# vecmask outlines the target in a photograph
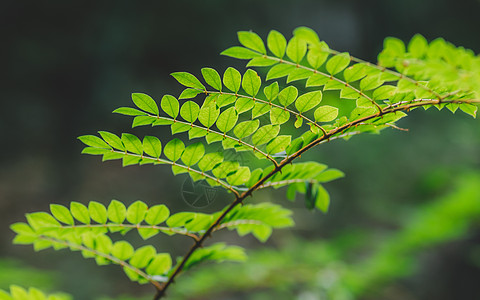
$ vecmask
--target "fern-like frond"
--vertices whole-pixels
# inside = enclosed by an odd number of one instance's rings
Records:
[[[24,288],[17,285],[11,285],[9,292],[0,289],[0,299],[3,300],[71,300],[72,298],[71,296],[63,293],[57,293],[48,295],[38,289],[31,287],[28,290]]]

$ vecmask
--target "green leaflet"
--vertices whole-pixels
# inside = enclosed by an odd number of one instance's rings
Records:
[[[225,178],[229,175],[233,174],[239,167],[239,163],[237,162],[229,161],[225,161],[216,166],[212,171],[213,175],[218,178]]]
[[[410,41],[408,45],[408,51],[413,57],[417,58],[421,58],[427,53],[428,49],[428,43],[426,39],[422,35],[418,34],[416,34]]]
[[[190,88],[188,88],[184,90],[179,97],[179,99],[188,99],[195,98],[198,94],[203,93],[203,91],[196,89]]]
[[[310,28],[303,26],[301,26],[294,29],[293,34],[298,37],[304,40],[308,43],[314,45],[320,43],[319,37],[318,36],[316,32]]]
[[[292,65],[284,64],[278,64],[274,66],[268,71],[266,78],[267,81],[273,79],[280,78],[286,76],[296,69],[296,67]]]
[[[28,290],[16,285],[10,285],[10,294],[0,289],[0,299],[3,300],[48,300],[64,300],[72,300],[72,297],[69,295],[61,293],[57,293],[48,295],[39,290],[35,288],[31,287]]]
[[[302,60],[305,55],[307,51],[307,46],[306,41],[295,36],[288,41],[288,44],[286,50],[287,55],[293,62],[298,63]]]
[[[326,65],[326,68],[329,74],[334,75],[344,70],[350,63],[350,56],[349,54],[345,52],[346,53],[341,53],[337,55],[336,55],[329,60]]]
[[[185,146],[183,142],[176,138],[167,143],[165,146],[164,151],[165,156],[169,159],[174,162],[178,160],[182,155],[183,151],[185,150]]]
[[[143,152],[143,146],[141,141],[135,136],[131,134],[126,133],[122,134],[121,139],[126,149],[130,152],[141,155]]]
[[[217,127],[220,131],[225,133],[231,130],[235,125],[238,119],[238,115],[234,107],[230,107],[221,113],[216,123]]]
[[[146,214],[145,218],[145,222],[150,225],[157,225],[163,222],[169,217],[170,213],[169,209],[164,205],[163,204],[161,205],[156,205],[149,208]]]
[[[251,135],[252,134],[258,129],[260,123],[258,119],[256,120],[247,121],[239,123],[235,126],[234,131],[235,136],[241,139]]]
[[[165,95],[164,97],[163,95],[161,102],[161,109],[171,117],[175,119],[178,115],[179,111],[179,104],[178,100],[174,97],[170,95]]]
[[[53,215],[57,220],[61,222],[69,225],[73,225],[74,221],[69,209],[61,205],[55,204],[50,204],[50,210]]]
[[[243,248],[236,246],[226,246],[222,243],[218,243],[213,245],[196,250],[194,253],[185,264],[184,269],[185,271],[205,261],[216,261],[220,262],[227,261],[234,261],[241,262],[245,261],[247,257],[245,253]]]
[[[290,113],[284,109],[275,107],[272,107],[270,111],[270,120],[272,125],[279,125],[284,123],[288,121],[290,117]]]
[[[278,82],[274,82],[268,86],[265,87],[264,90],[263,89],[265,95],[270,102],[272,101],[278,96],[279,92],[279,87]]]
[[[198,165],[201,171],[207,171],[211,170],[216,166],[222,162],[224,158],[222,153],[220,152],[215,152],[213,153],[208,153],[202,157],[198,163]]]
[[[316,200],[315,206],[320,210],[325,213],[327,213],[329,208],[330,202],[330,197],[328,193],[323,187],[321,184],[317,185]]]
[[[214,125],[220,113],[220,110],[216,107],[215,103],[212,103],[208,105],[203,105],[199,112],[198,118],[200,122],[201,123],[208,128]]]
[[[396,91],[396,87],[394,86],[388,85],[384,85],[374,90],[372,98],[375,100],[378,100],[389,99],[393,97]]]
[[[137,116],[146,115],[146,113],[137,109],[126,107],[121,107],[119,108],[114,110],[113,113],[116,113],[129,116]]]
[[[236,93],[239,91],[241,84],[241,74],[235,69],[231,67],[227,68],[223,76],[223,82],[226,87],[230,90]]]
[[[237,113],[240,114],[247,111],[251,110],[254,106],[255,105],[255,101],[251,98],[247,98],[241,97],[243,98],[239,98],[235,104],[235,108]]]
[[[327,59],[329,55],[329,53],[320,49],[316,48],[313,48],[308,51],[307,56],[307,60],[310,65],[312,68],[317,69],[323,65]]]
[[[84,135],[77,138],[85,144],[92,147],[107,149],[110,149],[110,146],[101,139],[96,136],[92,135]]]
[[[227,49],[222,52],[221,51],[221,55],[229,56],[234,58],[241,59],[251,59],[260,56],[261,54],[246,48],[237,46],[235,46]]]
[[[263,41],[256,33],[252,32],[245,31],[241,31],[239,32],[238,33],[238,39],[241,44],[247,48],[254,50],[263,54],[266,54],[266,50]]]
[[[162,149],[161,147],[161,143],[159,139],[153,136],[145,136],[143,140],[142,147],[143,145],[143,151],[150,156],[157,158],[159,158],[161,154]]]
[[[366,91],[374,89],[378,87],[384,83],[384,82],[381,78],[381,74],[378,74],[374,75],[368,75],[360,81],[360,88],[362,91]]]
[[[285,53],[287,42],[285,38],[282,34],[275,30],[273,30],[269,32],[267,39],[267,43],[269,50],[277,57],[282,59],[285,54]]]
[[[278,100],[280,104],[286,107],[293,103],[296,99],[298,95],[298,90],[296,87],[292,86],[289,86],[284,89],[278,94]]]
[[[186,147],[181,157],[182,162],[184,162],[186,166],[191,166],[195,164],[203,157],[205,153],[205,149],[202,143],[196,143]]]
[[[104,131],[99,131],[99,133],[105,142],[106,142],[112,147],[118,150],[124,151],[125,149],[125,145],[124,147],[123,143],[119,137],[114,134]]]
[[[121,223],[125,220],[126,216],[126,212],[127,210],[124,204],[121,202],[117,200],[112,200],[108,207],[107,213],[108,217],[109,220],[115,223]]]
[[[90,216],[88,208],[84,205],[78,202],[71,202],[70,205],[70,209],[71,213],[75,219],[84,224],[90,224]]]
[[[265,125],[257,130],[253,135],[252,138],[252,143],[257,146],[265,144],[277,136],[280,130],[280,126],[276,125]]]
[[[291,136],[287,135],[282,135],[278,136],[268,143],[267,148],[267,153],[272,154],[278,153],[284,151],[290,143],[291,141]]]
[[[185,72],[176,72],[171,74],[179,83],[187,87],[203,90],[205,90],[205,88],[201,82],[193,75],[189,73]]]
[[[313,91],[315,92],[310,92],[299,96],[295,103],[295,105],[298,111],[302,113],[307,111],[315,107],[321,102],[322,98],[322,92],[320,91]]]
[[[197,103],[196,103],[192,101],[186,101],[182,106],[180,110],[180,114],[182,118],[191,123],[195,122],[197,120],[199,113],[200,109]]]
[[[248,167],[239,167],[235,173],[226,177],[226,179],[229,184],[237,186],[237,185],[241,185],[248,181],[249,180],[251,175],[250,170]]]
[[[100,224],[104,224],[107,223],[108,218],[107,211],[106,207],[102,204],[98,202],[92,201],[91,201],[88,206],[88,211],[91,219],[96,222]],[[73,223],[69,224],[73,226]],[[55,215],[54,216],[58,219]]]
[[[367,65],[361,63],[357,63],[345,69],[343,74],[346,81],[347,82],[354,82],[359,80],[366,76],[368,67]]]
[[[132,96],[132,100],[136,106],[142,110],[155,115],[158,115],[159,113],[158,107],[155,101],[149,96],[145,94],[141,93],[133,93]]]
[[[332,121],[336,119],[338,115],[338,108],[332,106],[326,105],[322,106],[321,106],[315,110],[314,117],[315,117],[315,121],[320,122],[328,122]]]
[[[222,86],[222,82],[220,76],[216,70],[212,68],[202,68],[201,71],[206,83],[208,84],[216,90],[221,92]]]
[[[129,206],[126,213],[126,220],[132,224],[138,224],[144,221],[145,215],[147,211],[148,207],[146,204],[140,201],[136,201]]]
[[[242,86],[243,90],[249,95],[253,97],[255,97],[257,94],[259,90],[261,85],[261,81],[260,76],[258,76],[257,72],[254,71],[248,68],[243,77]]]

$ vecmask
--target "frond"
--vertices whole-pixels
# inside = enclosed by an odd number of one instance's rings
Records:
[[[10,285],[10,291],[8,292],[0,289],[0,299],[5,300],[72,300],[71,296],[63,293],[57,293],[48,295],[38,289],[31,287],[28,290],[22,287],[15,285]]]

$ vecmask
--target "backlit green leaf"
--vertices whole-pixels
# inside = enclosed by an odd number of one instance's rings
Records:
[[[170,254],[164,253],[160,253],[155,256],[149,264],[147,268],[146,269],[147,274],[152,275],[162,275],[169,271],[171,269],[172,265],[172,260]]]
[[[132,224],[138,224],[142,222],[143,221],[148,208],[146,204],[141,201],[135,201],[135,202],[131,204],[128,208],[126,214],[126,220]]]
[[[66,224],[70,225],[74,225],[74,221],[69,209],[62,205],[54,204],[50,204],[50,210],[55,218],[59,221]]]
[[[235,136],[239,138],[240,139],[244,138],[254,133],[258,128],[260,123],[258,119],[254,120],[242,122],[235,126],[234,131]]]
[[[326,65],[326,68],[329,74],[334,75],[344,70],[350,63],[350,56],[348,53],[344,52],[337,55],[336,55],[329,60]]]
[[[344,70],[344,77],[346,82],[353,82],[361,79],[367,75],[367,66],[364,64],[358,63],[349,67]]]
[[[279,87],[278,82],[274,82],[268,86],[265,87],[264,90],[263,89],[265,95],[269,101],[273,101],[278,95],[279,91]]]
[[[328,193],[322,185],[317,185],[316,201],[315,206],[320,210],[325,213],[328,212],[330,201],[330,197]]]
[[[125,148],[120,138],[116,135],[112,133],[104,131],[99,131],[99,133],[104,140],[111,146],[116,149],[124,151],[126,149]]]
[[[254,145],[262,145],[267,143],[271,140],[277,136],[280,130],[280,126],[276,125],[265,125],[257,130],[253,135],[252,137],[252,141]]]
[[[198,167],[199,167],[201,171],[207,171],[211,170],[217,165],[223,161],[223,154],[220,152],[215,152],[213,153],[208,153],[202,157],[198,163]]]
[[[266,78],[267,81],[273,79],[280,78],[286,76],[296,69],[297,68],[293,65],[285,64],[280,64],[273,66],[268,72]]]
[[[250,59],[261,56],[261,54],[253,51],[243,47],[235,46],[227,49],[220,53],[223,55],[239,59]]]
[[[261,81],[260,76],[258,76],[257,72],[254,71],[248,68],[243,77],[242,83],[242,87],[248,95],[255,97],[257,94],[259,90],[261,85]]]
[[[195,143],[190,145],[186,147],[182,154],[181,159],[187,166],[191,166],[195,164],[202,158],[205,153],[205,149],[202,143],[198,142],[200,143]]]
[[[289,145],[291,141],[291,136],[287,135],[280,135],[275,138],[267,144],[267,153],[272,154],[278,153],[284,151]]]
[[[231,130],[235,125],[238,119],[238,115],[234,107],[230,107],[221,113],[216,123],[217,128],[222,132],[227,132]]]
[[[111,149],[111,147],[104,141],[98,137],[93,135],[84,135],[77,138],[85,144],[92,147],[99,148],[107,149]]]
[[[179,111],[179,104],[178,100],[174,97],[170,95],[166,95],[162,97],[161,103],[161,107],[163,111],[173,118],[177,118]]]
[[[193,75],[189,73],[185,72],[176,72],[171,74],[178,82],[185,86],[202,90],[205,90],[205,88],[201,82]]]
[[[185,147],[184,143],[180,140],[176,138],[167,143],[165,146],[164,151],[165,156],[169,159],[174,162],[178,160],[181,156],[185,148]]]
[[[107,211],[108,219],[114,223],[119,224],[123,223],[125,219],[126,215],[126,208],[124,204],[117,200],[112,200],[108,207]]]
[[[199,112],[198,118],[200,122],[201,123],[208,128],[215,124],[215,122],[220,114],[220,110],[218,109],[217,108],[215,103],[212,103],[208,105],[203,105]]]
[[[84,224],[90,224],[90,216],[89,211],[87,207],[81,203],[72,201],[70,204],[70,209],[71,213],[75,219]]]
[[[169,217],[170,213],[169,209],[164,205],[163,204],[161,205],[156,205],[151,207],[147,210],[145,218],[145,222],[150,225],[157,225],[163,222]]]
[[[105,224],[107,221],[107,210],[105,206],[99,202],[91,201],[88,206],[88,209],[91,219],[96,222],[100,224]]]
[[[360,88],[362,91],[366,91],[374,89],[378,87],[383,84],[384,81],[381,78],[381,74],[378,74],[374,75],[368,75],[360,81]]]
[[[213,169],[212,172],[215,177],[220,178],[224,178],[236,171],[239,167],[239,163],[235,161],[236,162],[230,161],[224,161]]]
[[[161,147],[161,143],[159,139],[153,136],[145,136],[142,143],[143,147],[143,151],[148,155],[157,158],[159,158],[161,154],[162,149]]]
[[[307,51],[307,45],[305,41],[305,40],[299,38],[294,36],[288,43],[286,50],[287,55],[293,62],[298,63],[302,60],[305,55]]]
[[[263,41],[256,33],[247,31],[241,31],[239,32],[238,33],[238,38],[240,43],[244,46],[255,51],[259,52],[263,54],[266,54],[266,50]]]
[[[239,91],[241,84],[241,74],[235,69],[231,67],[227,68],[223,76],[223,82],[226,87],[230,90],[236,93]]]
[[[134,252],[134,249],[132,245],[125,241],[118,241],[113,244],[112,250],[111,252],[113,256],[123,261],[125,261],[129,259],[133,256]]]
[[[289,86],[284,89],[278,94],[278,100],[280,104],[286,107],[288,106],[295,101],[298,95],[298,90],[296,87],[292,86]]]
[[[135,136],[131,134],[126,133],[122,134],[121,139],[126,149],[127,150],[132,153],[139,154],[139,155],[143,154],[143,149],[142,142]]]
[[[180,114],[184,120],[185,119],[188,122],[192,123],[196,121],[199,114],[200,109],[198,104],[192,101],[186,101],[182,106],[180,110]]]
[[[270,111],[270,118],[271,124],[275,125],[280,124],[286,123],[289,119],[290,117],[290,113],[284,109],[276,107],[272,107]]]
[[[326,105],[322,106],[321,106],[315,110],[314,117],[315,117],[315,121],[320,122],[328,122],[332,121],[336,119],[338,115],[338,108],[332,106]]]
[[[235,173],[231,175],[227,176],[226,181],[232,185],[241,185],[248,181],[250,178],[251,172],[250,174],[250,169],[247,167],[239,167]]]
[[[295,103],[296,109],[300,112],[305,112],[315,107],[321,102],[322,98],[322,92],[320,91],[313,91],[315,92],[310,92],[299,96]]]
[[[424,56],[426,53],[428,49],[428,43],[426,39],[422,35],[418,34],[416,34],[411,40],[409,44],[408,45],[408,50],[411,55],[416,58],[420,58]]]
[[[221,91],[222,87],[222,82],[220,76],[216,70],[211,68],[202,68],[201,71],[206,83],[218,91]]]
[[[158,115],[159,113],[158,107],[155,101],[148,95],[141,93],[133,93],[132,96],[132,100],[136,106],[142,110],[155,115]]]
[[[269,32],[267,39],[267,44],[269,49],[276,57],[281,58],[285,55],[285,51],[287,43],[286,39],[285,38],[282,34],[275,30],[273,30]]]

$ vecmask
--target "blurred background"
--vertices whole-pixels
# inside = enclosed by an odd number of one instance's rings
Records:
[[[7,1],[0,3],[1,62],[0,173],[0,290],[14,284],[70,293],[77,299],[150,299],[154,289],[131,284],[121,270],[115,266],[97,267],[93,260],[85,260],[77,253],[48,250],[37,253],[29,246],[13,246],[9,224],[24,220],[24,213],[48,209],[50,203],[86,202],[94,200],[106,203],[113,199],[131,202],[140,199],[148,203],[165,203],[174,211],[187,210],[210,212],[225,206],[230,198],[220,193],[209,207],[192,209],[180,196],[186,176],[173,177],[168,167],[122,167],[119,161],[101,163],[98,157],[80,155],[82,145],[75,137],[103,130],[119,133],[130,131],[131,118],[110,114],[117,107],[130,105],[131,92],[145,92],[157,100],[166,93],[178,96],[181,88],[169,74],[176,71],[186,71],[199,75],[200,68],[210,66],[222,71],[228,66],[242,67],[244,63],[218,55],[222,50],[237,44],[236,31],[253,30],[265,38],[269,30],[276,29],[288,37],[296,26],[309,26],[333,48],[373,62],[386,36],[394,36],[407,41],[416,33],[421,33],[429,40],[440,37],[480,53],[480,0],[370,1],[325,0],[167,1]],[[302,201],[288,202],[283,189],[257,195],[257,200],[271,200],[295,210],[296,228],[276,232],[265,246],[251,237],[239,238],[233,233],[220,234],[215,240],[223,240],[246,247],[251,258],[246,265],[206,266],[181,277],[171,291],[172,299],[480,299],[480,155],[480,123],[465,114],[417,110],[399,124],[410,132],[388,130],[379,135],[366,135],[324,145],[310,152],[303,160],[314,159],[345,172],[348,176],[327,185],[332,201],[328,215],[307,211]],[[182,256],[190,241],[171,238],[154,242],[158,249]],[[145,131],[163,138],[169,136],[168,128],[134,130],[141,136]]]

